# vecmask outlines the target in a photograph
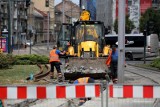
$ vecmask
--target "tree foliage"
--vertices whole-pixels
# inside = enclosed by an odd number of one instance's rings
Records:
[[[147,9],[145,13],[141,15],[140,22],[140,31],[143,32],[144,30],[145,28],[146,30],[147,25],[147,21],[152,21],[154,23],[153,26],[154,24],[153,29],[154,31],[153,32],[159,35],[160,35],[160,10],[155,10],[154,8],[151,8]]]
[[[125,30],[126,35],[127,34],[131,33],[132,29],[136,28],[135,27],[132,21],[130,20],[128,15],[127,14],[125,21],[126,19]],[[114,29],[117,34],[118,32],[118,19],[116,19],[114,23]]]

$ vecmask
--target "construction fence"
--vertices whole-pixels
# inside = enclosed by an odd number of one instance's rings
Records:
[[[28,86],[0,86],[0,99],[6,99],[5,102],[5,106],[8,107],[16,107],[21,106],[19,107],[26,105],[30,107],[77,107],[77,106],[79,102],[79,98],[96,98],[101,99],[101,94],[99,93],[103,92],[101,90],[102,88],[101,84],[94,84],[78,85],[74,85],[70,84],[72,85],[50,85],[42,86],[44,85]]]
[[[10,86],[12,87],[4,86],[0,86],[0,99],[8,99],[5,101],[6,107],[16,107],[15,104],[21,104],[18,102],[26,102],[23,104],[29,104],[29,107],[78,107],[79,99],[80,98],[88,97],[92,99],[88,101],[86,101],[82,107],[160,107],[160,99],[159,101],[160,96],[159,91],[160,93],[160,86],[158,85],[118,85],[120,84],[113,85],[109,85],[105,84],[108,86],[105,90],[103,85],[101,84],[86,84],[82,85],[57,85],[37,86]],[[17,99],[21,99],[22,100],[17,100]],[[27,101],[29,102],[31,103],[27,103]]]

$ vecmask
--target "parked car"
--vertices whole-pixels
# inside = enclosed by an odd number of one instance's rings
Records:
[[[132,59],[138,60],[142,60],[140,59],[144,58],[144,35],[142,34],[126,34],[125,36],[125,40],[127,40],[125,46],[125,56],[127,60],[134,60]],[[159,53],[159,52],[158,45],[159,47],[158,35],[156,34],[151,34],[146,37],[146,57],[157,57]],[[117,43],[118,39],[118,35],[105,35],[105,40],[107,45],[108,44],[112,46],[112,45],[119,44]]]
[[[31,42],[30,40],[26,40],[26,45],[30,46],[31,44],[31,46],[35,44],[34,43],[31,39]]]

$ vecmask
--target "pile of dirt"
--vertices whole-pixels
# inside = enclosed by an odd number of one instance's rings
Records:
[[[100,73],[105,72],[105,71],[107,68],[105,64],[106,59],[104,58],[99,58],[93,59],[87,58],[89,59],[84,58],[86,59],[76,58],[71,58],[73,59],[69,59],[69,65],[65,70],[64,72],[71,72],[69,73],[73,72],[77,72],[90,73]]]

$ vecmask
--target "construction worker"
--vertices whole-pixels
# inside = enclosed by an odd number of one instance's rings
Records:
[[[59,57],[60,54],[63,55],[65,54],[65,51],[61,52],[60,50],[57,50],[57,45],[54,45],[53,48],[54,49],[50,51],[50,55],[48,56],[50,56],[50,60],[49,60],[51,68],[50,73],[50,79],[53,79],[54,67],[56,68],[58,75],[58,80],[62,79],[63,76],[62,75],[60,67],[61,63]]]
[[[82,11],[80,17],[80,21],[89,21],[90,19],[90,12],[88,10],[87,11],[83,5],[82,7]]]
[[[81,77],[83,78],[79,78],[73,82],[75,83],[73,84],[83,84],[90,83],[94,83],[94,79],[90,77]],[[78,106],[80,106],[84,104],[87,100],[91,100],[91,98],[80,98],[80,100]]]
[[[117,50],[115,45],[112,46],[112,51],[111,49],[108,57],[106,61],[107,68],[108,67],[111,71],[111,78],[113,82],[113,83],[117,83],[118,79],[117,78],[117,74],[118,60],[118,50]]]

